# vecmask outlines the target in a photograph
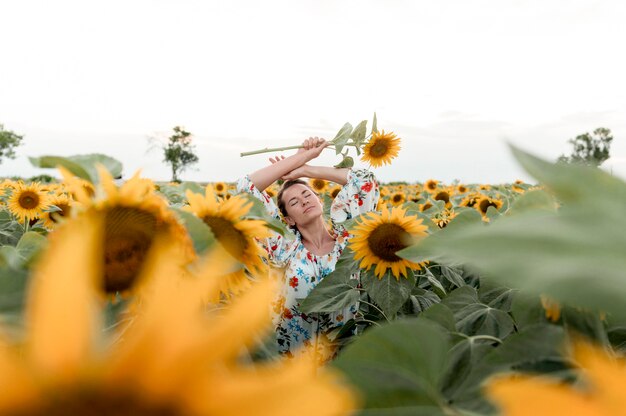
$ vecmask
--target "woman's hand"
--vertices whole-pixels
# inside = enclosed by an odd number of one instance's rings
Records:
[[[307,171],[308,165],[305,164],[289,172],[281,177],[282,180],[292,180],[301,178],[307,176]],[[269,158],[270,162],[274,164],[281,160],[285,159],[285,156],[278,156],[278,155],[273,158]]]
[[[310,137],[302,142],[302,146],[297,153],[305,153],[307,157],[308,161],[312,160],[316,158],[320,155],[324,148],[331,144],[324,139],[316,137]]]

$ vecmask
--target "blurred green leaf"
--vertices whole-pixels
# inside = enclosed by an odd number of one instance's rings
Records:
[[[190,212],[177,208],[170,208],[175,211],[182,223],[185,227],[193,243],[196,253],[201,254],[205,252],[215,241],[215,237],[211,230],[212,229],[199,218]]]
[[[543,293],[564,303],[613,313],[621,319],[626,319],[626,288],[624,284],[626,265],[623,249],[626,245],[626,217],[623,213],[626,205],[626,184],[601,171],[581,166],[548,163],[515,149],[514,154],[530,172],[546,183],[561,200],[566,201],[557,214],[539,208],[500,218],[488,226],[470,226],[435,234],[402,251],[398,255],[413,261],[420,261],[427,256],[434,260],[461,262],[481,271],[482,278],[492,279],[513,288],[519,288],[537,294]]]
[[[47,238],[37,232],[29,231],[22,235],[15,248],[25,264],[30,263],[35,256],[39,253],[42,248],[46,246],[47,242]]]
[[[115,178],[121,176],[122,172],[122,164],[117,160],[109,156],[101,154],[86,154],[84,155],[75,155],[67,157],[53,156],[29,157],[30,162],[36,167],[45,168],[56,168],[60,165],[64,167],[74,174],[74,175],[89,181],[95,184],[99,182],[96,166],[99,164],[103,165],[111,174]]]
[[[332,365],[340,369],[361,392],[365,402],[364,406],[365,414],[425,414],[426,409],[431,411],[444,406],[445,400],[439,391],[442,376],[447,364],[447,352],[449,347],[446,334],[440,327],[423,319],[406,319],[369,330],[342,351]],[[410,408],[412,412],[402,413]]]

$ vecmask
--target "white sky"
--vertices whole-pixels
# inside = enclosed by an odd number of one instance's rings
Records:
[[[470,1],[364,0],[208,1],[170,0],[98,1],[0,1],[0,124],[25,136],[16,160],[0,164],[0,176],[54,173],[32,167],[26,156],[104,153],[123,161],[125,177],[142,167],[144,176],[166,181],[171,175],[158,150],[147,153],[149,135],[167,136],[177,124],[194,133],[200,163],[182,175],[184,180],[231,181],[266,164],[268,154],[240,158],[240,151],[297,144],[312,135],[331,139],[345,122],[357,123],[377,113],[379,128],[394,131],[403,140],[400,155],[391,165],[374,170],[381,181],[423,181],[430,178],[452,181],[497,183],[529,178],[512,158],[506,144],[512,143],[550,160],[572,150],[566,140],[599,127],[610,127],[615,137],[611,152],[613,158],[604,165],[615,174],[626,178],[626,61],[623,53],[626,36],[626,2],[615,0]],[[329,150],[320,159],[320,164],[334,164],[339,160]]]

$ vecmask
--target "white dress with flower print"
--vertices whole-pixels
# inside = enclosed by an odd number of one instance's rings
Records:
[[[307,296],[320,281],[335,269],[337,261],[351,236],[342,224],[347,220],[369,211],[375,210],[379,197],[379,188],[373,173],[367,170],[351,170],[347,177],[347,182],[336,196],[331,206],[330,215],[333,235],[337,240],[331,253],[321,256],[310,253],[302,243],[300,233],[296,231],[294,239],[286,239],[276,232],[272,237],[258,240],[267,252],[270,262],[277,267],[284,268],[285,272],[281,293],[272,305],[273,317],[277,338],[279,352],[291,356],[300,346],[308,346],[317,336],[343,324],[355,316],[357,304],[332,314],[320,313],[303,314],[299,310],[299,301]],[[260,192],[246,175],[237,182],[237,191],[249,193],[261,201],[270,215],[281,220],[278,207],[266,192]]]

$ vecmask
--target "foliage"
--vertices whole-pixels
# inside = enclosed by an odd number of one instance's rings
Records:
[[[569,140],[573,147],[572,154],[568,157],[562,154],[558,159],[559,162],[572,163],[578,163],[596,167],[600,165],[609,158],[609,152],[611,143],[613,139],[610,129],[604,128],[596,128],[591,135],[588,132]]]
[[[191,165],[197,163],[199,159],[197,155],[194,152],[194,148],[191,142],[191,133],[186,131],[180,126],[173,127],[174,133],[168,139],[167,144],[163,146],[164,156],[164,162],[170,165],[172,172],[172,182],[180,182],[179,175]]]
[[[120,178],[122,174],[123,166],[118,160],[109,156],[101,154],[86,154],[82,155],[75,155],[66,157],[49,155],[37,157],[29,157],[31,164],[36,167],[43,168],[56,168],[60,166],[64,167],[77,177],[87,180],[94,184],[98,183],[99,179],[96,167],[99,164],[103,165],[111,174],[115,178]]]
[[[15,133],[9,130],[5,130],[4,125],[0,123],[0,164],[3,158],[14,159],[15,157],[15,148],[22,144],[23,136]]]

